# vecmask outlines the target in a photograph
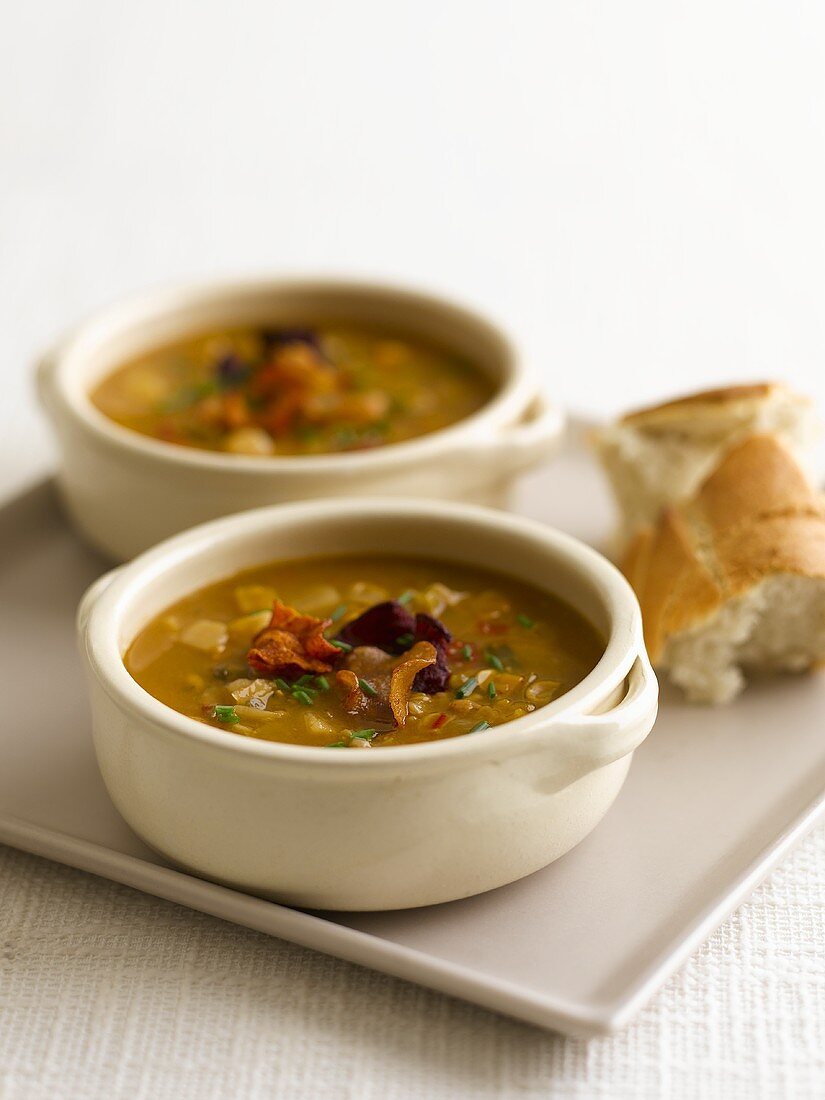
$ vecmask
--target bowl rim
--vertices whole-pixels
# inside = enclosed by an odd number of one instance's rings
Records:
[[[586,714],[624,681],[644,647],[640,608],[629,584],[616,567],[595,550],[574,537],[534,520],[480,506],[441,501],[382,498],[352,498],[273,505],[217,519],[174,536],[93,582],[80,604],[78,619],[79,643],[96,681],[114,702],[157,730],[242,757],[288,765],[309,765],[314,768],[365,768],[409,766],[415,763],[448,763],[479,755],[508,756],[533,743],[524,734],[548,736],[557,720]],[[171,568],[209,553],[221,538],[244,539],[276,526],[330,519],[350,524],[361,516],[441,520],[505,534],[515,541],[528,541],[587,576],[603,601],[610,627],[604,652],[591,672],[561,697],[529,714],[479,733],[407,745],[377,746],[369,753],[324,753],[325,746],[300,745],[249,738],[215,728],[183,714],[156,699],[134,680],[124,664],[119,644],[120,622],[125,611],[139,595],[142,589]]]
[[[478,436],[493,423],[501,428],[523,416],[532,401],[544,392],[541,383],[527,367],[520,347],[507,329],[483,310],[455,298],[411,284],[341,275],[274,274],[234,278],[191,280],[163,284],[122,296],[90,314],[70,331],[40,360],[46,386],[81,423],[109,446],[124,449],[142,458],[205,470],[266,476],[276,473],[309,474],[341,478],[378,466],[399,466],[437,453],[462,437]],[[473,328],[500,346],[504,375],[491,397],[481,408],[454,423],[420,436],[365,451],[263,456],[237,455],[179,445],[141,434],[110,419],[91,402],[89,387],[73,382],[76,364],[100,343],[134,327],[190,307],[269,292],[316,294],[350,293],[368,299],[395,299],[411,312],[436,309],[451,314],[455,324]]]

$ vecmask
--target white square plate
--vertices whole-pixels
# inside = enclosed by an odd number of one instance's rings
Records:
[[[3,539],[0,549],[0,662],[5,689],[0,778],[0,841],[247,926],[414,981],[536,1024],[581,1036],[608,1031],[625,1024],[670,973],[750,891],[796,839],[821,815],[825,801],[825,676],[786,678],[753,687],[731,708],[715,710],[687,706],[665,692],[657,726],[634,759],[627,783],[601,826],[575,850],[542,872],[484,896],[421,910],[364,914],[314,914],[288,908],[204,881],[170,868],[134,836],[112,807],[97,771],[74,636],[74,612],[80,593],[106,564],[80,544],[63,520],[47,483],[1,508]],[[611,521],[606,489],[575,432],[566,453],[523,485],[519,509],[599,545]]]

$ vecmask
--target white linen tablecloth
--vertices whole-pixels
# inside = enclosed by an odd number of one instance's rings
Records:
[[[614,1037],[579,1042],[552,1035],[421,988],[236,927],[46,861],[0,847],[0,1099],[5,1100],[106,1100],[114,1096],[140,1100],[224,1100],[228,1097],[282,1097],[291,1100],[392,1100],[575,1097],[610,1100],[803,1098],[820,1096],[825,1070],[825,894],[821,872],[825,857],[825,829],[818,829],[680,971],[626,1031]]]
[[[32,397],[27,364],[54,335],[96,306],[135,286],[192,275],[268,270],[349,270],[433,284],[490,308],[512,325],[556,398],[603,415],[693,386],[776,375],[825,400],[823,298],[825,275],[825,9],[814,1],[698,0],[691,5],[587,0],[424,0],[408,5],[371,1],[151,0],[129,5],[97,0],[10,0],[0,22],[0,495],[44,474],[54,461],[51,444]],[[20,853],[0,849],[0,1099],[250,1097],[367,1100],[497,1097],[819,1097],[825,1094],[825,831],[804,843],[688,963],[624,1034],[585,1043],[548,1035],[418,988],[296,948]],[[3,684],[2,722],[13,722],[14,685]]]

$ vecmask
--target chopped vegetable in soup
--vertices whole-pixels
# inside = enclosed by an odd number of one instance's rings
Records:
[[[476,733],[520,717],[552,701],[582,680],[598,662],[605,646],[593,626],[561,600],[509,576],[464,565],[423,559],[355,555],[271,563],[206,587],[173,605],[140,632],[124,656],[129,673],[151,695],[178,711],[219,728],[254,738],[338,749],[401,745]]]
[[[493,387],[488,378],[468,363],[417,341],[397,339],[366,329],[323,326],[316,329],[250,329],[208,333],[149,352],[111,373],[91,393],[92,402],[109,418],[133,430],[172,443],[241,455],[312,454],[363,450],[409,439],[446,427],[478,410],[492,397]]]

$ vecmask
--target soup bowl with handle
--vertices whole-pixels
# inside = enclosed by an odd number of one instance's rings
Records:
[[[564,418],[556,403],[548,401],[510,337],[485,316],[437,296],[403,288],[343,279],[262,279],[250,281],[195,284],[145,293],[124,300],[96,314],[43,357],[37,369],[38,391],[56,434],[60,453],[58,487],[71,517],[86,540],[115,560],[125,559],[190,526],[239,511],[275,503],[350,495],[428,496],[504,506],[515,476],[551,454],[561,436]],[[197,449],[152,438],[115,423],[92,403],[89,392],[112,371],[133,358],[188,335],[235,326],[301,326],[319,321],[373,326],[394,335],[426,341],[466,360],[494,381],[493,395],[478,411],[445,428],[405,441],[365,450],[328,454],[252,456]]]
[[[90,686],[94,743],[103,779],[116,807],[137,834],[168,859],[205,877],[290,904],[315,908],[372,910],[422,906],[473,895],[516,880],[563,856],[598,824],[623,785],[633,754],[656,720],[658,689],[644,647],[638,604],[627,582],[605,558],[574,538],[531,521],[484,508],[440,502],[379,499],[276,506],[226,518],[181,534],[99,579],[86,594],[79,609],[78,630]],[[203,586],[268,561],[377,551],[391,555],[419,555],[506,571],[560,597],[586,617],[604,638],[604,653],[582,682],[549,704],[508,723],[450,739],[357,752],[264,741],[209,726],[163,705],[140,687],[125,668],[123,655],[139,631],[172,603]]]

